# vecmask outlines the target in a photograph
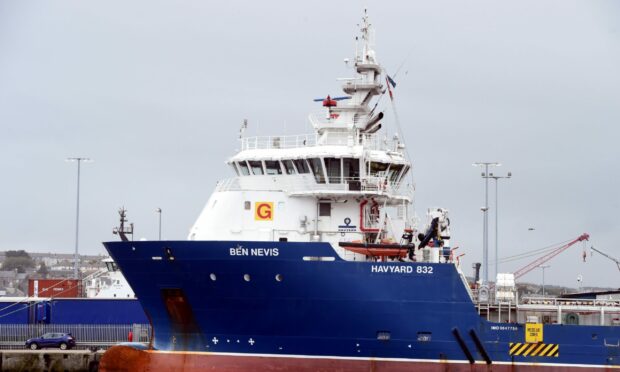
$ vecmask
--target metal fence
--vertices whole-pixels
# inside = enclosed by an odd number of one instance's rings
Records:
[[[44,334],[50,332],[63,333],[71,333],[76,340],[77,348],[106,348],[120,342],[127,342],[129,338],[129,332],[132,331],[132,342],[150,343],[151,329],[149,324],[130,324],[126,325],[106,324],[101,325],[85,324],[0,324],[0,348],[5,349],[23,348],[26,340],[30,338],[39,337]]]
[[[358,135],[347,131],[340,132],[326,132],[321,135],[316,133],[310,134],[271,136],[263,136],[245,137],[241,138],[241,150],[266,149],[279,149],[300,148],[316,146],[336,145],[345,146],[355,146],[362,145],[370,150],[387,150],[391,148],[384,136],[376,134],[364,133]],[[322,119],[313,118],[313,120],[320,123]]]

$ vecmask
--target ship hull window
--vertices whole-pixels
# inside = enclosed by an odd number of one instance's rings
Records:
[[[249,176],[250,174],[249,168],[246,162],[244,161],[242,161],[237,163],[238,167],[240,171],[241,175],[245,176]]]
[[[327,177],[330,184],[336,184],[341,183],[341,159],[333,158],[325,158],[324,160],[325,164],[325,168],[327,173]]]
[[[321,160],[318,158],[310,158],[312,159],[308,159],[311,169],[314,175],[315,179],[317,183],[323,184],[326,182],[322,164]]]
[[[295,165],[299,174],[305,174],[309,173],[309,168],[307,164],[305,159],[297,159],[299,160],[294,160]]]
[[[291,175],[295,174],[295,169],[293,165],[293,161],[291,160],[282,160],[286,173],[286,174]]]
[[[261,161],[248,161],[248,162],[253,174],[256,175],[263,175],[264,173],[262,163]]]
[[[282,174],[282,170],[280,166],[279,161],[265,161],[266,174],[269,175],[280,175]]]

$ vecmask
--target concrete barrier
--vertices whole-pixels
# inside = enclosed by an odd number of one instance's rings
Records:
[[[17,350],[0,350],[0,371],[41,371],[52,372],[56,371],[63,372],[72,372],[81,371],[94,372],[98,370],[99,361],[104,351],[93,352],[86,350]]]

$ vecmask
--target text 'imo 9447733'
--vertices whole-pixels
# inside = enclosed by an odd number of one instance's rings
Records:
[[[348,62],[356,76],[342,80],[345,97],[319,97],[324,112],[309,117],[315,133],[305,135],[249,137],[240,136],[241,150],[227,161],[235,176],[219,182],[185,241],[125,241],[103,243],[137,295],[155,330],[152,350],[143,351],[117,347],[108,351],[101,364],[102,370],[162,368],[222,370],[343,370],[468,370],[607,368],[620,363],[620,330],[605,323],[606,304],[564,303],[516,304],[514,278],[506,277],[499,284],[502,301],[479,304],[463,273],[451,244],[448,211],[442,208],[429,209],[427,225],[418,228],[410,212],[413,191],[407,180],[412,168],[403,142],[397,134],[389,140],[379,132],[387,114],[380,110],[380,98],[391,93],[396,84],[379,63],[374,48],[372,25],[364,14],[356,56]],[[562,311],[576,313],[585,309],[602,314],[599,325],[562,325]],[[552,312],[558,324],[542,324],[537,317]]]

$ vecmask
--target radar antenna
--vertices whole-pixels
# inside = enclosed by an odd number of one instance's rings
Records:
[[[123,207],[121,207],[118,212],[120,217],[120,226],[113,229],[113,234],[118,234],[122,241],[129,241],[127,235],[131,235],[133,241],[134,224],[130,222],[129,227],[124,226],[127,221],[126,214],[127,210]]]

